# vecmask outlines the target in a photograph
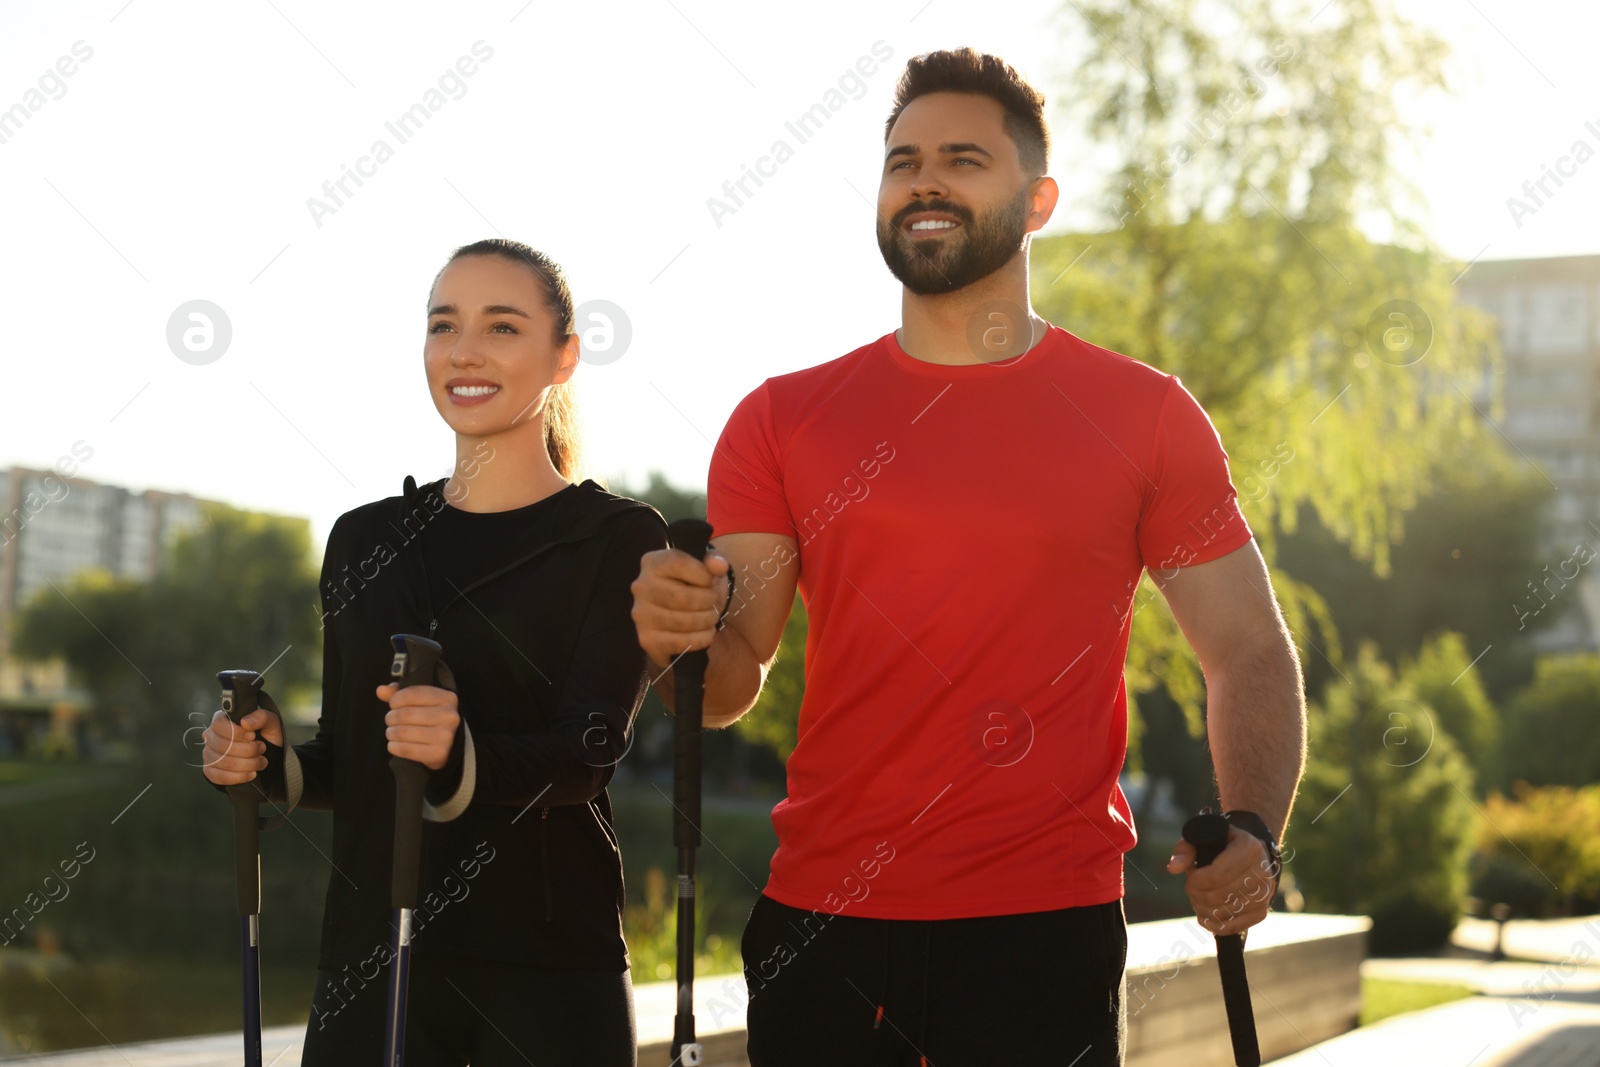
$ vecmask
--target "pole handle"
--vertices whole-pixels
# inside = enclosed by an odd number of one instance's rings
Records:
[[[257,780],[227,786],[225,790],[231,808],[234,829],[236,908],[240,916],[257,915],[260,910],[260,869],[259,852],[260,830],[259,807],[266,799]],[[235,725],[261,705],[262,676],[254,670],[235,669],[218,672],[216,676],[221,689],[221,709]]]
[[[242,917],[259,914],[261,896],[259,843],[260,837],[259,804],[264,800],[255,781],[251,781],[227,786],[226,791],[232,814],[235,844],[235,880],[237,913]]]
[[[708,660],[706,650],[694,650],[681,654],[674,663],[675,720],[674,733],[674,846],[681,848],[697,848],[701,840],[701,737],[703,722],[704,681]],[[712,526],[701,519],[679,519],[667,527],[670,546],[697,559],[704,559],[712,536]]]
[[[217,671],[217,680],[222,692],[222,709],[236,726],[242,718],[261,707],[262,675],[256,671],[243,669]]]
[[[1216,936],[1218,965],[1236,1067],[1260,1067],[1261,1057],[1243,955],[1244,939],[1242,934]],[[1230,826],[1225,816],[1218,812],[1204,811],[1186,821],[1182,829],[1182,837],[1196,848],[1196,867],[1208,867],[1226,847]]]
[[[394,844],[391,889],[391,906],[396,909],[412,909],[417,906],[422,820],[424,793],[431,771],[421,763],[400,757],[391,757],[388,764],[395,779],[396,793]],[[442,645],[428,638],[406,634],[396,634],[391,637],[394,655],[390,668],[390,682],[402,688],[418,685],[437,685],[442,663]]]
[[[703,559],[708,550],[709,542],[713,535],[713,527],[704,520],[689,518],[675,521],[668,526],[667,533],[670,546],[697,559]]]
[[[1226,847],[1230,826],[1225,816],[1217,812],[1205,811],[1187,820],[1182,829],[1182,837],[1196,848],[1196,867],[1208,867]]]

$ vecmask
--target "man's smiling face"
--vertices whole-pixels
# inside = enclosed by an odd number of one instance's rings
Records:
[[[1005,108],[990,96],[938,91],[916,98],[902,110],[889,135],[879,194],[877,234],[879,248],[891,272],[914,294],[930,295],[954,292],[995,272],[1021,251],[1029,226],[1031,176],[1024,171],[1016,143],[1005,128]]]

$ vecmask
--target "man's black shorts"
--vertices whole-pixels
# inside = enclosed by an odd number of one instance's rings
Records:
[[[762,895],[753,908],[741,944],[747,989],[750,1067],[813,1067],[820,1063],[846,1067],[984,1067],[1013,1064],[1112,1067],[1122,1065],[1126,1023],[1122,992],[1127,940],[1121,902],[1024,914],[930,921],[874,919],[795,909]]]

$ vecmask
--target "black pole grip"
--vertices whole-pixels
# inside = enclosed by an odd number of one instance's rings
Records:
[[[689,518],[675,521],[669,525],[667,530],[670,547],[702,560],[708,549],[713,530],[710,524],[702,520]]]
[[[391,907],[411,909],[417,906],[424,793],[431,771],[420,762],[392,756],[389,762],[396,784],[395,830],[391,890]],[[399,633],[390,637],[395,652],[390,671],[390,682],[401,688],[417,685],[436,685],[443,646],[427,638]]]
[[[708,655],[704,649],[682,653],[674,662],[675,723],[674,742],[674,845],[681,848],[699,847],[701,815],[701,742],[704,684]],[[712,526],[699,519],[682,519],[669,524],[668,531],[669,545],[698,559],[704,559],[712,534]]]
[[[235,842],[235,876],[237,913],[241,916],[260,914],[260,898],[259,818],[258,807],[260,795],[253,781],[228,786],[226,790],[231,808]]]
[[[1214,812],[1203,812],[1187,820],[1182,829],[1182,837],[1196,848],[1196,867],[1209,866],[1225,848],[1228,840],[1230,825],[1222,814]]]
[[[266,799],[257,780],[227,786],[225,790],[232,813],[235,843],[236,912],[241,916],[256,915],[260,912],[259,805]],[[222,709],[235,725],[260,706],[262,677],[257,671],[238,669],[217,672],[217,679],[222,691]]]
[[[216,677],[222,690],[222,709],[236,725],[247,715],[260,707],[262,676],[253,670],[236,669],[218,672]]]
[[[1260,1067],[1261,1057],[1243,956],[1244,939],[1242,934],[1216,936],[1219,973],[1223,990],[1225,1008],[1237,1067]],[[1209,866],[1225,848],[1228,840],[1230,825],[1224,814],[1206,811],[1189,819],[1182,829],[1182,837],[1196,848],[1196,867]]]

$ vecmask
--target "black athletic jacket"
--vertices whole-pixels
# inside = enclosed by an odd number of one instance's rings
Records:
[[[287,751],[268,745],[267,788],[282,803],[334,812],[334,839],[319,966],[372,976],[388,958],[394,791],[383,730],[387,706],[373,691],[388,680],[392,634],[412,633],[436,639],[455,678],[462,721],[450,763],[432,776],[423,842],[414,952],[533,965],[621,970],[629,965],[621,930],[622,870],[606,786],[631,741],[633,721],[648,686],[647,665],[630,614],[641,554],[666,546],[665,522],[650,505],[612,495],[590,480],[556,494],[548,537],[531,536],[526,546],[496,546],[495,558],[513,560],[461,588],[448,603],[432,604],[419,537],[444,504],[443,479],[420,488],[408,476],[403,494],[342,514],[329,535],[320,584],[324,627],[323,708],[316,737]]]

